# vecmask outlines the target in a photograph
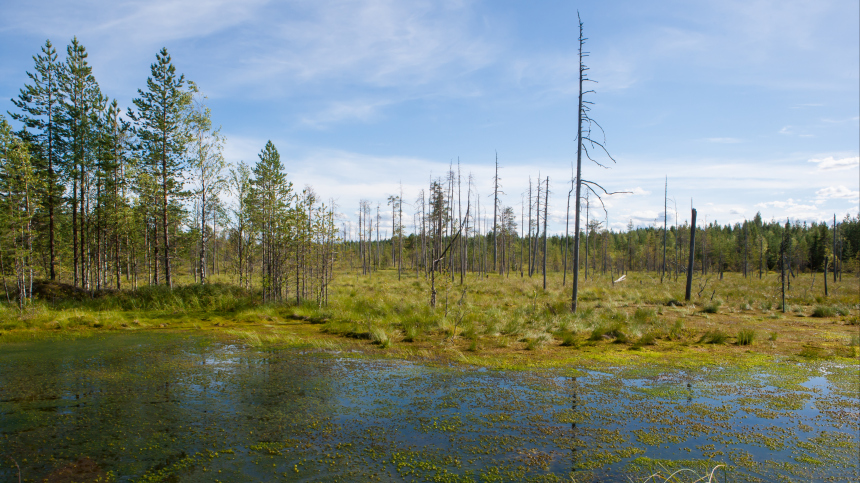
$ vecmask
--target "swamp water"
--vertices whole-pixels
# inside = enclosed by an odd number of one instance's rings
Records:
[[[199,335],[138,333],[0,345],[0,482],[18,481],[17,461],[24,481],[620,481],[642,481],[650,474],[688,468],[702,475],[721,463],[713,481],[859,481],[858,438],[858,365],[785,362],[751,368],[699,368],[687,370],[655,366],[529,371],[497,371],[480,368],[371,359],[355,354],[256,349]],[[678,474],[688,481],[696,478],[689,472]]]

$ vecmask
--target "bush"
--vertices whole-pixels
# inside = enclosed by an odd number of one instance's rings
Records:
[[[756,334],[754,330],[750,329],[741,329],[738,333],[736,340],[738,345],[742,345],[744,346],[753,344]]]
[[[778,337],[778,333],[776,332],[771,332],[769,337],[769,341],[775,342],[776,341]]]

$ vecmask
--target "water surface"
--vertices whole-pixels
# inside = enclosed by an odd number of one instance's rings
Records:
[[[262,350],[197,335],[138,333],[0,345],[0,459],[0,481],[17,481],[16,460],[26,481],[75,481],[100,479],[110,481],[563,481],[625,481],[685,467],[703,473],[719,465],[717,481],[821,480],[858,481],[858,365],[783,361],[770,366],[682,370],[659,366],[584,368],[544,371],[504,372],[475,367],[429,365],[296,349]]]

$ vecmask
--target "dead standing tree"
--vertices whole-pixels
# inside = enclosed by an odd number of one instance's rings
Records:
[[[603,128],[589,116],[590,107],[593,103],[583,99],[584,95],[595,92],[591,90],[583,91],[584,82],[597,82],[587,77],[588,68],[584,63],[584,59],[589,54],[583,50],[586,39],[583,33],[583,24],[578,13],[579,29],[579,88],[578,105],[577,158],[575,190],[575,226],[573,254],[573,274],[571,311],[575,313],[577,309],[577,304],[580,260],[579,253],[581,200],[583,183],[590,192],[596,195],[603,205],[602,199],[600,195],[593,187],[600,189],[604,194],[611,195],[616,193],[610,193],[597,183],[582,178],[582,156],[585,152],[585,157],[604,169],[608,169],[608,167],[593,159],[588,150],[588,146],[602,150],[611,161],[616,162],[609,153],[605,146],[605,132],[603,143],[595,141],[591,137],[592,126],[596,126],[603,134]]]

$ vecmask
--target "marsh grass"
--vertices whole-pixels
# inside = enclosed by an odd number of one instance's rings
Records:
[[[582,280],[577,314],[570,313],[570,284],[562,286],[560,273],[548,273],[548,290],[542,290],[540,277],[482,278],[467,274],[464,285],[446,276],[436,280],[440,297],[436,310],[429,308],[429,281],[410,273],[398,282],[396,271],[382,270],[367,278],[340,271],[330,287],[330,304],[321,307],[314,302],[264,304],[258,292],[243,290],[229,284],[181,285],[170,291],[163,287],[145,287],[135,291],[92,294],[55,284],[40,291],[49,295],[22,311],[7,304],[0,304],[0,340],[10,340],[15,333],[67,333],[112,330],[246,330],[270,332],[279,327],[305,326],[301,338],[331,341],[339,338],[372,348],[388,348],[401,341],[394,352],[435,350],[449,346],[462,352],[473,346],[494,355],[562,346],[567,351],[606,351],[621,346],[662,351],[682,350],[698,340],[711,344],[711,351],[724,351],[741,344],[728,344],[713,334],[727,332],[739,322],[753,330],[785,334],[778,344],[770,344],[769,352],[798,354],[802,341],[822,339],[851,330],[846,324],[858,323],[857,278],[849,277],[827,298],[795,289],[787,296],[787,302],[809,314],[819,307],[828,307],[822,318],[847,317],[839,324],[819,324],[814,328],[796,322],[795,313],[771,313],[778,283],[773,275],[763,280],[727,273],[724,280],[710,282],[717,294],[713,302],[703,296],[682,303],[684,283],[682,279],[661,284],[645,273],[629,273],[624,283],[612,285],[608,275]],[[462,305],[457,301],[465,289]],[[300,343],[283,339],[284,344]],[[540,355],[552,353],[541,349]]]
[[[713,329],[704,333],[701,337],[698,342],[708,344],[724,344],[728,339],[728,335],[719,329]]]
[[[751,329],[741,329],[738,333],[736,339],[737,345],[748,346],[753,344],[756,336],[756,332]]]
[[[713,301],[715,302],[710,302],[705,305],[702,309],[702,312],[712,314],[717,314],[719,311],[721,305],[721,301]]]
[[[814,308],[811,315],[814,317],[820,317],[818,318],[826,317],[845,316],[849,314],[849,310],[843,307],[835,306],[827,306],[819,305]]]

